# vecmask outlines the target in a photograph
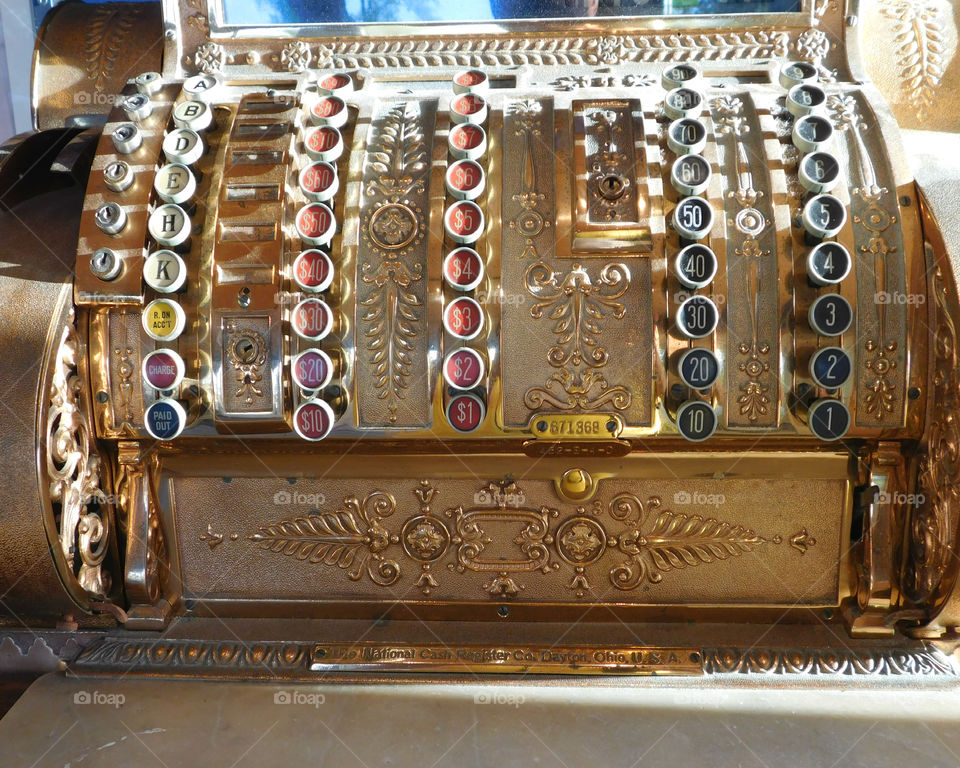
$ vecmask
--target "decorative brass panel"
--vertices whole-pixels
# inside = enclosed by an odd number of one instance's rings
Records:
[[[820,509],[847,509],[847,484],[845,480],[711,479],[600,480],[594,499],[581,505],[560,500],[551,480],[497,481],[479,485],[475,480],[307,479],[292,484],[267,478],[236,477],[229,484],[196,477],[174,477],[183,579],[188,595],[217,601],[241,596],[253,600],[414,602],[428,598],[434,605],[510,600],[536,604],[707,605],[741,604],[803,606],[838,604],[844,530],[843,515],[822,516]],[[783,502],[773,509],[766,503],[771,487]]]
[[[270,348],[280,341],[270,315],[256,316],[246,315],[241,317],[229,316],[222,319],[220,350],[222,355],[217,402],[218,409],[230,415],[266,413],[276,417],[276,403],[280,402],[281,375],[279,367],[273,363],[279,358],[279,351]]]
[[[520,100],[504,105],[504,174],[503,219],[510,224],[503,227],[502,284],[510,299],[501,304],[502,338],[516,339],[514,351],[502,359],[503,421],[507,427],[526,427],[537,412],[619,414],[628,426],[649,425],[651,376],[636,372],[652,369],[652,313],[650,307],[651,279],[649,261],[634,257],[611,257],[605,262],[589,257],[582,263],[556,259],[554,225],[557,217],[553,194],[556,182],[554,149],[547,139],[553,130],[553,109],[550,101]]]
[[[431,151],[437,106],[435,101],[382,102],[372,122],[363,175],[359,251],[357,259],[356,374],[356,403],[360,427],[423,427],[431,424],[430,379],[426,309],[427,289],[427,226]]]

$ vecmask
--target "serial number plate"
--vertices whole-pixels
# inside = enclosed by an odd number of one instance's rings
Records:
[[[607,440],[617,437],[622,430],[623,424],[619,417],[607,414],[569,416],[552,414],[554,415],[536,415],[530,420],[529,429],[535,437],[545,439],[592,439]]]
[[[665,675],[703,675],[702,654],[698,649],[673,647],[622,647],[468,646],[440,645],[321,644],[314,647],[311,656],[311,670],[320,672],[377,670],[384,671],[413,671],[454,673],[563,674]]]

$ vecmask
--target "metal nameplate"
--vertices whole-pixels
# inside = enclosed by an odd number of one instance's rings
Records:
[[[636,647],[502,645],[460,645],[352,644],[319,644],[312,649],[310,669],[317,672],[380,671],[447,673],[572,674],[642,675],[647,676],[670,675],[703,675],[702,653],[698,649],[673,647]]]
[[[537,439],[556,440],[607,440],[616,439],[622,431],[623,425],[622,420],[616,415],[602,414],[583,414],[571,415],[541,414],[535,415],[530,421],[529,430]]]

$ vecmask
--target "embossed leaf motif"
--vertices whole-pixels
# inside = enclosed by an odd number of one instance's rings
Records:
[[[750,552],[760,545],[782,543],[779,535],[768,539],[741,525],[699,515],[687,515],[667,510],[660,512],[649,531],[645,530],[646,513],[644,504],[632,494],[623,494],[610,501],[610,514],[614,519],[628,522],[633,527],[620,534],[618,548],[630,558],[610,570],[609,577],[612,584],[620,590],[633,590],[646,579],[651,583],[659,583],[666,572],[718,562]],[[660,506],[661,500],[653,496],[645,505],[653,510]]]
[[[936,4],[922,0],[881,0],[883,15],[895,22],[895,34],[896,54],[902,92],[920,120],[925,119],[933,105],[948,62],[942,21]]]
[[[117,58],[123,48],[123,44],[136,18],[142,11],[141,7],[134,5],[130,6],[114,4],[95,5],[91,10],[93,17],[86,34],[86,71],[88,78],[94,82],[94,86],[97,91],[102,91],[108,80],[112,75]]]
[[[261,549],[311,563],[337,567],[348,571],[348,577],[355,581],[360,579],[365,571],[376,584],[385,585],[393,584],[400,576],[399,566],[394,561],[384,559],[380,554],[394,539],[380,521],[394,512],[395,505],[393,497],[382,492],[373,492],[360,501],[352,496],[344,500],[344,508],[333,511],[321,511],[261,527],[247,539],[259,545]]]
[[[260,533],[251,536],[251,540],[257,541],[264,549],[314,563],[349,568],[353,565],[358,551],[362,545],[363,534],[359,529],[354,518],[347,512],[329,512],[283,521],[260,529]]]
[[[379,177],[371,181],[367,189],[367,194],[372,195],[378,192],[385,195],[394,203],[414,190],[423,192],[424,186],[423,173],[426,168],[426,156],[423,135],[421,129],[421,118],[418,108],[408,101],[394,107],[387,115],[377,140],[376,148],[369,152],[368,166],[378,173]]]
[[[768,542],[750,530],[740,526],[710,518],[705,519],[698,515],[691,516],[665,511],[659,515],[653,528],[646,537],[651,557],[656,569],[663,572],[727,559],[752,551],[753,545]]]
[[[723,34],[578,37],[500,37],[440,39],[366,40],[357,38],[321,46],[320,59],[338,69],[470,66],[568,65],[585,64],[594,65],[644,61],[719,60],[784,57],[791,41],[786,31],[765,31]]]
[[[374,374],[374,383],[378,398],[388,400],[392,421],[396,420],[397,401],[404,398],[413,364],[414,340],[418,334],[420,299],[405,287],[422,278],[419,273],[412,275],[401,262],[384,261],[376,268],[366,264],[362,280],[378,287],[362,304],[366,309],[361,320],[367,324],[364,333]]]

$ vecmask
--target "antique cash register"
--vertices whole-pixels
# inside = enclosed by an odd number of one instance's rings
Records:
[[[36,128],[0,148],[3,446],[0,559],[3,629],[22,654],[39,642],[73,673],[291,679],[476,674],[886,677],[953,679],[959,593],[960,402],[957,208],[947,166],[911,161],[900,128],[950,128],[948,84],[957,35],[922,19],[911,3],[792,0],[409,3],[243,3],[233,0],[58,6],[41,31],[32,73]]]

